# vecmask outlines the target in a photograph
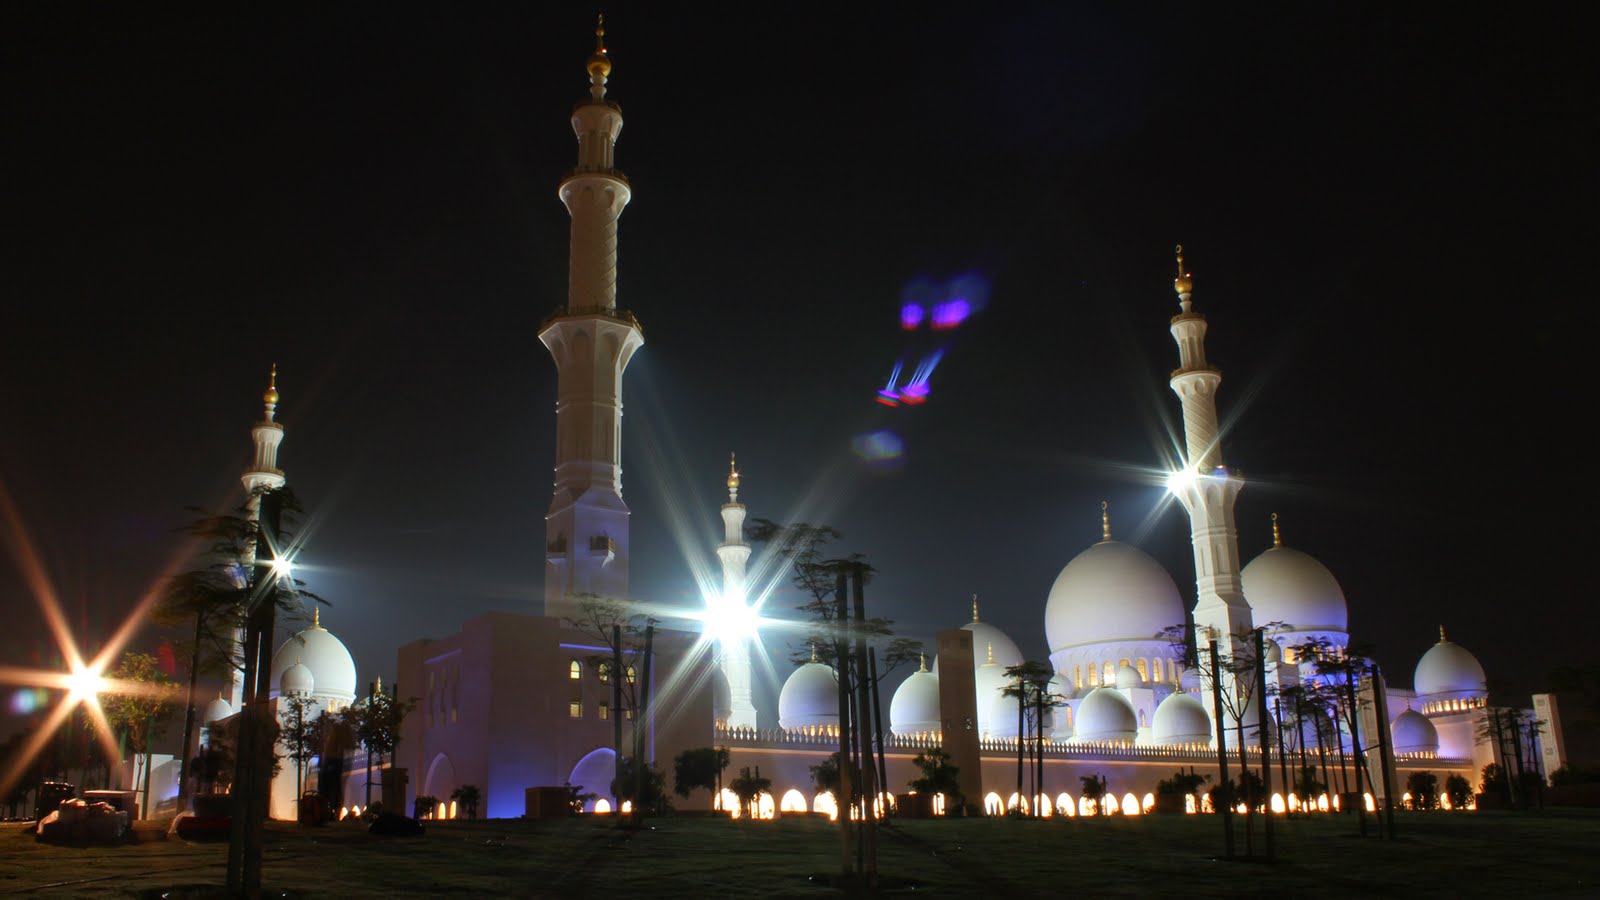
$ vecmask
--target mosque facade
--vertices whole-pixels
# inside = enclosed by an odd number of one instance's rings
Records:
[[[615,647],[575,623],[586,594],[627,599],[630,513],[622,498],[622,377],[644,337],[637,318],[617,307],[617,223],[633,189],[614,163],[622,109],[606,96],[611,64],[600,30],[588,64],[589,94],[570,116],[580,159],[558,188],[572,221],[568,301],[542,323],[539,335],[557,367],[556,455],[544,550],[543,613],[491,613],[468,620],[454,636],[413,641],[398,649],[398,679],[419,703],[405,725],[395,764],[409,773],[408,802],[421,795],[446,800],[457,787],[476,786],[491,817],[523,815],[528,788],[572,785],[593,794],[585,809],[608,808],[618,733],[644,729],[646,757],[669,773],[676,754],[695,747],[728,747],[732,771],[756,767],[774,783],[765,809],[828,811],[833,798],[814,789],[809,771],[838,749],[839,693],[833,670],[825,659],[799,664],[783,683],[775,710],[758,710],[751,678],[744,519],[738,468],[730,464],[721,543],[722,592],[709,597],[701,629],[659,629],[650,656],[631,655],[619,666]],[[1348,606],[1336,576],[1310,554],[1285,544],[1274,522],[1274,546],[1244,565],[1240,560],[1232,504],[1245,483],[1222,463],[1216,402],[1221,376],[1204,355],[1207,320],[1193,308],[1193,283],[1180,258],[1176,286],[1181,311],[1168,322],[1180,359],[1170,383],[1182,406],[1186,447],[1183,470],[1170,486],[1191,518],[1198,600],[1189,611],[1171,573],[1138,547],[1115,539],[1109,514],[1102,508],[1098,539],[1064,564],[1053,584],[1039,586],[1052,692],[1062,698],[1044,729],[1042,796],[1052,810],[1078,812],[1080,776],[1103,776],[1120,809],[1146,808],[1157,782],[1181,768],[1215,772],[1217,728],[1208,698],[1212,685],[1161,632],[1190,620],[1193,650],[1239,656],[1255,623],[1281,623],[1265,643],[1267,684],[1283,689],[1317,676],[1292,647],[1319,638],[1337,655],[1350,645]],[[971,657],[941,668],[938,657],[880,692],[887,713],[883,752],[887,789],[899,792],[916,774],[913,757],[960,738],[976,745],[982,803],[992,813],[1015,803],[1018,718],[1005,669],[1025,661],[1019,644],[983,618],[975,597],[970,621],[940,635],[960,635]],[[1383,690],[1400,782],[1411,769],[1475,777],[1493,752],[1473,739],[1487,699],[1484,670],[1470,652],[1445,638],[1416,663],[1412,688],[1366,684],[1366,697]],[[356,662],[318,617],[284,643],[273,657],[274,703],[298,694],[333,712],[357,700]],[[275,454],[284,432],[273,416],[278,397],[273,384],[264,418],[253,431],[257,454],[245,487],[283,485]],[[616,679],[655,685],[652,701],[634,722],[638,703],[617,703]],[[1325,755],[1351,763],[1349,732],[1327,722]],[[274,785],[273,816],[293,815],[293,781]],[[972,716],[951,709],[947,697],[971,679]],[[233,713],[221,697],[203,715],[209,728]],[[1305,727],[1274,711],[1270,732]],[[350,766],[346,794],[371,774]],[[684,806],[708,805],[698,792]]]

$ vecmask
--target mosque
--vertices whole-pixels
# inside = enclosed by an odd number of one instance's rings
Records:
[[[544,613],[495,612],[466,621],[455,635],[413,641],[398,649],[398,677],[420,700],[405,725],[396,765],[410,773],[408,795],[445,799],[464,784],[480,788],[488,817],[522,816],[528,789],[571,784],[591,794],[586,810],[615,808],[609,789],[621,725],[645,729],[648,757],[669,773],[675,755],[693,747],[727,746],[734,770],[757,767],[774,785],[761,810],[833,811],[833,798],[814,789],[809,770],[838,749],[839,693],[832,667],[816,659],[795,668],[782,685],[775,710],[758,711],[752,684],[745,567],[752,550],[744,537],[739,471],[731,465],[723,507],[722,592],[707,599],[703,635],[689,629],[657,631],[653,654],[610,665],[611,646],[573,623],[585,594],[629,598],[629,516],[621,481],[622,378],[644,338],[638,318],[617,306],[617,223],[631,196],[631,184],[613,163],[623,112],[606,94],[611,65],[601,30],[587,63],[588,95],[570,114],[579,157],[558,188],[571,219],[569,295],[538,332],[558,370],[554,486],[546,517]],[[1283,623],[1265,645],[1267,683],[1287,688],[1315,676],[1290,647],[1319,638],[1340,652],[1350,644],[1349,611],[1337,577],[1311,555],[1286,543],[1275,521],[1273,547],[1241,565],[1233,508],[1244,481],[1222,463],[1216,400],[1222,374],[1205,357],[1206,316],[1196,311],[1180,248],[1175,286],[1180,311],[1167,323],[1180,355],[1170,384],[1182,404],[1186,464],[1168,485],[1191,519],[1198,602],[1188,610],[1172,573],[1137,547],[1116,539],[1108,512],[1084,517],[1086,545],[1039,594],[1054,693],[1065,700],[1048,718],[1039,801],[1056,813],[1078,814],[1080,776],[1103,775],[1114,805],[1126,813],[1148,809],[1157,781],[1184,767],[1214,773],[1217,761],[1210,684],[1159,633],[1177,623],[1192,622],[1195,648],[1238,655],[1255,623]],[[1018,643],[982,617],[975,597],[970,621],[938,635],[939,656],[882,691],[888,707],[884,752],[888,789],[898,790],[917,774],[910,760],[924,749],[965,744],[973,748],[964,794],[993,813],[1025,800],[1014,795],[1019,724],[1004,669],[1026,659]],[[1447,639],[1444,629],[1416,665],[1411,688],[1365,685],[1364,710],[1387,709],[1399,791],[1409,770],[1465,775],[1473,782],[1494,751],[1473,739],[1487,696],[1484,669],[1469,651]],[[280,647],[272,660],[274,703],[297,693],[332,711],[358,700],[356,661],[318,616]],[[275,385],[253,434],[256,454],[245,488],[282,485]],[[656,686],[652,701],[635,723],[636,702],[617,704],[614,680]],[[291,816],[294,787],[288,773],[274,787],[273,815]],[[1328,723],[1328,755],[1349,761],[1350,735]],[[238,694],[205,710],[208,726],[234,713]],[[1275,711],[1274,720],[1317,746],[1304,727]],[[368,773],[351,765],[348,797]]]

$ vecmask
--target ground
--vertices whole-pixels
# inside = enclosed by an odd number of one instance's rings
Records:
[[[1339,815],[1277,821],[1278,863],[1219,862],[1220,826],[1212,817],[1170,816],[1032,821],[997,819],[902,821],[883,832],[880,867],[892,894],[1018,897],[1170,895],[1211,896],[1594,896],[1600,893],[1600,810],[1555,810],[1538,813],[1409,813],[1398,816],[1397,840],[1359,839],[1354,820]],[[356,825],[303,829],[282,823],[269,826],[264,881],[275,897],[485,896],[810,897],[837,895],[825,882],[838,869],[839,847],[835,826],[809,816],[753,823],[678,816],[653,820],[639,833],[619,829],[609,820],[587,817],[549,822],[510,820],[430,823],[423,838],[375,838]],[[156,897],[173,888],[221,883],[226,846],[169,840],[100,848],[70,848],[39,844],[18,825],[0,825],[0,893],[28,892],[35,896]]]

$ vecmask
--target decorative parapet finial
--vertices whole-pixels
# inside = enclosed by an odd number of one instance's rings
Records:
[[[596,102],[602,101],[605,93],[605,85],[612,67],[604,41],[605,30],[604,25],[604,13],[597,15],[597,23],[595,31],[595,52],[587,59],[586,68],[591,80],[591,95]]]
[[[1180,299],[1180,305],[1184,313],[1190,313],[1192,304],[1191,297],[1193,288],[1192,275],[1184,270],[1182,244],[1177,244],[1175,250],[1177,269],[1177,276],[1174,280],[1174,288]]]
[[[979,616],[978,595],[974,593],[972,596],[972,622],[976,623],[980,621]]]
[[[737,495],[737,491],[740,485],[740,477],[736,463],[736,455],[730,451],[730,465],[729,474],[726,483],[730,493],[730,501],[736,501]]]
[[[320,630],[321,629],[320,622],[320,607],[314,607],[313,612],[313,619],[312,628]]]
[[[1439,626],[1439,639],[1441,643],[1447,642],[1447,639],[1444,627],[1441,623]]]
[[[811,662],[815,663],[819,662],[816,640],[810,642],[811,656]]]
[[[383,694],[383,689],[381,676],[378,676],[375,680],[373,691],[373,695]]]
[[[1278,548],[1282,547],[1281,531],[1279,525],[1279,516],[1275,511],[1271,516],[1273,539],[1273,544],[1274,548]]]
[[[1112,541],[1112,536],[1109,523],[1108,501],[1102,501],[1102,541]]]
[[[926,663],[926,657],[925,653],[919,653],[919,671],[924,673],[928,671]]]
[[[271,366],[269,378],[269,387],[264,393],[262,398],[265,406],[265,420],[269,422],[274,420],[275,408],[279,401],[279,394],[276,388],[276,365],[274,361]]]

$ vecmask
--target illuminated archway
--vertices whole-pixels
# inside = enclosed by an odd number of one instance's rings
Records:
[[[1283,794],[1274,791],[1270,803],[1270,808],[1273,813],[1284,813],[1287,809]]]
[[[1104,815],[1114,815],[1121,812],[1119,802],[1115,795],[1107,794],[1101,801],[1101,810]]]
[[[598,797],[609,795],[611,784],[615,776],[616,766],[616,754],[609,748],[599,748],[582,757],[572,770],[567,780],[569,784],[578,789],[579,793],[592,793]],[[593,812],[600,812],[597,799],[590,808]],[[613,808],[612,804],[607,801],[607,811]]]
[[[1142,812],[1138,798],[1130,792],[1124,795],[1121,805],[1121,811],[1123,815],[1138,815]]]
[[[782,813],[805,813],[807,809],[805,798],[797,789],[791,789],[783,794],[779,808]]]
[[[1053,812],[1053,805],[1050,798],[1047,794],[1039,794],[1033,800],[1034,812],[1036,816],[1043,818],[1050,817]]]
[[[1019,793],[1013,792],[1006,802],[1006,810],[1011,811],[1020,810],[1022,802]]]
[[[776,818],[776,803],[771,793],[763,791],[757,797],[754,805],[755,809],[755,819],[770,820]]]
[[[994,816],[1003,815],[1005,811],[1004,805],[999,795],[995,792],[989,792],[984,799],[984,809],[986,815]]]
[[[456,777],[452,763],[445,753],[439,752],[430,763],[424,783],[423,795],[438,798],[448,798],[457,786]]]
[[[830,821],[836,821],[838,817],[838,810],[836,800],[831,792],[818,793],[813,799],[812,806],[812,812],[826,814]]]
[[[1084,796],[1079,799],[1079,814],[1082,816],[1092,816],[1096,814],[1096,806],[1094,802],[1091,798]]]
[[[717,797],[713,808],[729,812],[732,818],[737,819],[742,815],[741,803],[737,795],[728,788],[724,788]]]
[[[1076,812],[1075,804],[1070,794],[1063,792],[1055,800],[1056,810],[1058,814],[1070,817],[1074,816]]]
[[[600,798],[594,801],[593,810],[594,814],[609,814],[611,811],[611,806],[609,802],[606,798]]]
[[[1147,813],[1155,806],[1155,798],[1153,793],[1147,793],[1142,799],[1140,803],[1141,811]]]

